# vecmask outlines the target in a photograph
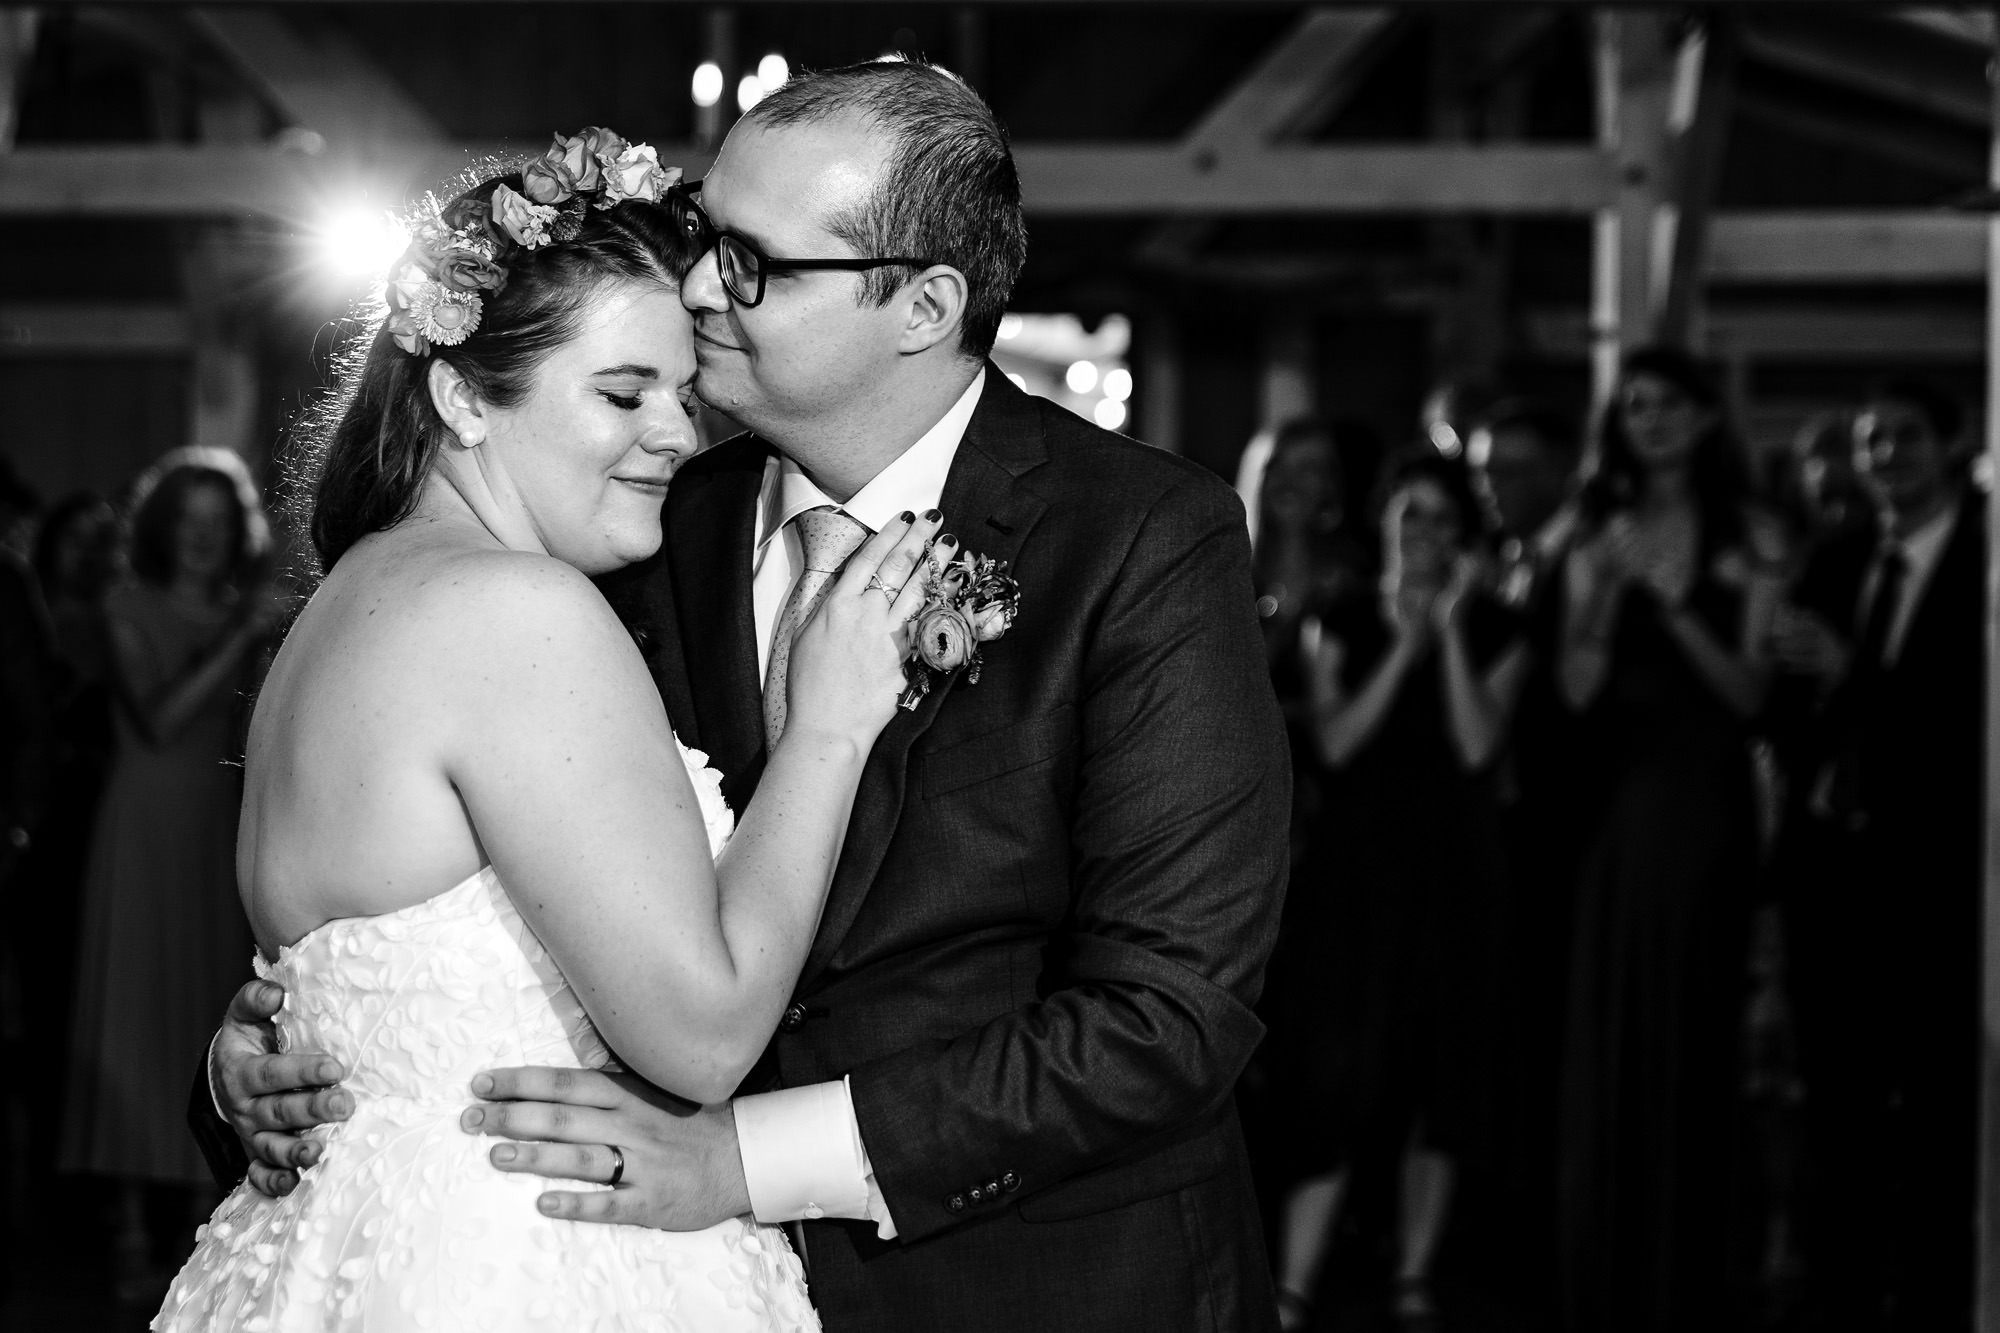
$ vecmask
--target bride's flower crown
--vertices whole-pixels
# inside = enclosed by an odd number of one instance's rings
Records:
[[[459,345],[479,327],[485,296],[499,293],[507,282],[509,262],[520,253],[575,238],[591,205],[604,210],[632,199],[656,204],[683,176],[680,167],[662,168],[651,145],[629,143],[610,130],[591,126],[568,138],[558,134],[545,154],[519,168],[520,189],[507,185],[505,175],[489,178],[446,205],[428,195],[409,246],[392,267],[384,295],[389,309],[386,326],[399,349],[414,355],[428,355],[434,345]]]

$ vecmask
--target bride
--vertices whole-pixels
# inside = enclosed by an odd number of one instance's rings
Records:
[[[675,467],[697,447],[688,414],[696,358],[677,280],[694,256],[653,151],[589,129],[517,172],[483,182],[422,220],[388,284],[388,317],[352,352],[342,405],[321,446],[310,532],[327,574],[278,655],[251,721],[238,862],[241,894],[260,946],[259,973],[285,987],[280,1042],[337,1055],[355,1105],[346,1121],[319,1127],[314,1163],[282,1199],[242,1184],[215,1212],[152,1327],[175,1330],[771,1330],[819,1327],[783,1233],[743,1218],[687,1235],[548,1219],[535,1210],[544,1181],[491,1169],[481,1140],[457,1129],[474,1072],[505,1065],[623,1066],[693,1104],[727,1098],[773,1033],[811,942],[866,755],[894,712],[922,562],[939,524],[905,515],[861,546],[796,639],[788,669],[789,719],[737,829],[701,754],[678,747],[639,650],[588,578],[649,556],[661,545],[662,497]]]

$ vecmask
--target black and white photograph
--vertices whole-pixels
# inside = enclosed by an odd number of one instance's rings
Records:
[[[1987,4],[1190,0],[131,0],[0,8],[0,1332],[114,1333],[2000,1333],[2000,361],[2000,10]]]

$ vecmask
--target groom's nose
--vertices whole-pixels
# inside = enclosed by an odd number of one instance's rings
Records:
[[[681,290],[683,304],[689,311],[726,313],[730,307],[730,301],[719,274],[716,248],[711,248],[687,273],[683,279]]]

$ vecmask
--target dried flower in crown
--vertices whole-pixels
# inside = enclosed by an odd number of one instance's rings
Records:
[[[399,348],[413,355],[427,355],[435,345],[459,345],[479,327],[485,299],[504,289],[509,261],[517,254],[574,239],[591,205],[604,210],[630,201],[657,204],[682,177],[681,168],[662,168],[651,145],[629,143],[607,128],[589,127],[572,137],[556,136],[548,151],[520,168],[518,190],[502,178],[492,178],[444,206],[429,196],[406,251],[393,268],[384,295],[389,312],[384,325]]]

